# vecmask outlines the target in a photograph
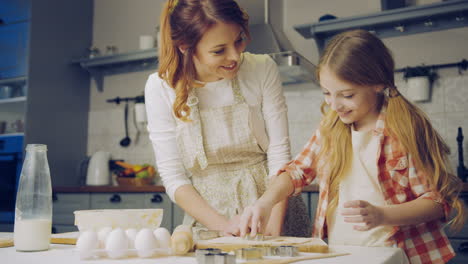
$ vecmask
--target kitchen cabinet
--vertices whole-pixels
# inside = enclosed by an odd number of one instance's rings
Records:
[[[2,0],[1,4],[0,13],[0,25],[4,25],[24,21],[29,19],[29,0]]]
[[[159,208],[164,210],[163,213],[163,219],[161,225],[161,227],[168,229],[172,234],[172,230],[176,227],[174,226],[173,209],[174,205],[166,193],[154,193],[152,194],[145,194],[144,197],[144,207],[142,208]]]
[[[454,249],[456,253],[456,255],[453,259],[448,262],[448,264],[457,264],[468,263],[468,247],[467,242],[468,240],[458,239],[450,239],[451,244]]]
[[[81,210],[86,210],[90,208],[90,194],[86,193],[53,193],[53,210],[52,223],[53,233],[71,232],[78,230],[74,224],[74,211]]]
[[[319,193],[317,192],[311,192],[309,198],[308,202],[310,210],[310,217],[312,226],[315,220],[315,215],[316,213],[319,196]]]
[[[25,22],[5,25],[0,25],[0,80],[11,79],[26,75],[27,54],[28,32],[29,24],[26,20]]]
[[[48,145],[48,158],[53,186],[74,186],[79,180],[79,176],[74,173],[80,161],[86,157],[88,136],[89,89],[90,77],[80,68],[69,64],[73,58],[82,56],[91,45],[92,38],[93,0],[68,1],[56,0],[35,1],[29,0],[2,0],[0,10],[0,85],[13,85],[22,88],[27,82],[27,96],[0,100],[0,120],[14,121],[19,118],[26,122],[24,132],[25,144],[38,143]]]
[[[303,192],[301,195],[302,198],[306,206],[306,209],[309,217],[310,219],[311,213],[309,200],[310,198],[310,193],[308,192]]]
[[[456,253],[456,257],[449,262],[450,264],[463,263],[468,263],[468,222],[466,222],[464,226],[459,232],[454,232],[449,230],[451,229],[447,228],[446,227],[446,231],[449,237],[451,243]],[[463,193],[459,196],[465,201],[465,206],[468,205],[468,193]]]
[[[427,5],[415,6],[394,9],[366,15],[362,16],[357,16],[327,20],[316,23],[300,25],[294,27],[305,39],[314,38],[321,54],[327,42],[335,35],[343,31],[355,29],[364,29],[373,32],[381,38],[401,36],[425,32],[429,32],[448,29],[468,26],[468,20],[465,18],[468,11],[468,1],[464,0],[455,0],[451,1],[443,1]]]
[[[13,232],[14,228],[14,224],[12,223],[7,223],[9,224],[3,223],[1,224],[0,225],[0,232]]]
[[[90,195],[87,193],[76,194],[74,193],[63,193],[59,194],[53,194],[53,224],[74,225],[74,211],[81,210],[85,210],[90,208]]]
[[[174,204],[165,193],[93,193],[84,192],[80,193],[54,193],[53,198],[53,226],[54,232],[65,232],[78,231],[74,224],[74,211],[79,210],[115,209],[131,209],[154,208],[160,208],[164,210],[161,226],[166,228],[171,232],[178,225],[182,223],[181,214],[183,218],[183,211]],[[173,208],[177,208],[178,212],[174,221],[173,212]]]
[[[174,230],[177,226],[182,224],[185,213],[182,208],[180,208],[177,204],[173,203],[173,220],[172,227]]]
[[[109,193],[111,194],[106,193],[100,194],[102,193],[94,193],[90,195],[90,209],[135,209],[144,207],[144,194],[134,193]]]

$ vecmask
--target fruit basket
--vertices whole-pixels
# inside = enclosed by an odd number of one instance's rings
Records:
[[[119,186],[140,186],[153,185],[155,177],[156,172],[154,167],[148,164],[138,165],[134,165],[120,161],[116,161],[116,165],[117,165],[119,169],[113,171],[113,176],[116,180]]]
[[[116,178],[119,186],[140,186],[153,185],[154,180],[154,176],[144,178],[126,177],[119,177],[117,176]]]

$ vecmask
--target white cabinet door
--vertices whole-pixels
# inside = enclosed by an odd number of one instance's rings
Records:
[[[185,213],[183,209],[178,206],[177,204],[173,203],[173,220],[172,227],[174,230],[177,226],[182,224],[184,216]]]
[[[0,224],[0,232],[13,232],[14,230],[14,224],[5,223],[1,223],[3,224]]]
[[[78,231],[77,227],[74,225],[55,225],[55,223],[52,227],[52,232],[55,233],[75,232]]]
[[[145,208],[145,193],[92,193],[90,199],[91,197],[91,209],[140,209]]]
[[[165,227],[167,229],[172,233],[173,227],[172,228],[173,217],[172,202],[168,196],[164,193],[146,193],[144,199],[144,208],[159,208],[163,209],[163,219],[161,225],[161,227]]]
[[[89,193],[57,193],[53,195],[53,224],[66,225],[74,225],[74,211],[81,210],[86,210],[90,208],[90,197]]]

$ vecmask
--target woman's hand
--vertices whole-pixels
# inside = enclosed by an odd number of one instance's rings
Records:
[[[240,234],[243,238],[250,230],[250,235],[254,236],[258,233],[262,233],[266,226],[268,222],[272,209],[273,205],[268,203],[262,203],[261,200],[257,200],[254,205],[246,207],[244,210],[240,220]]]
[[[222,231],[222,235],[225,236],[239,236],[240,232],[240,228],[239,227],[241,217],[240,215],[236,215],[229,219],[229,220]]]
[[[345,217],[344,216],[344,221],[348,223],[364,223],[364,225],[354,225],[354,229],[360,231],[366,231],[383,224],[384,222],[384,216],[382,208],[373,205],[363,200],[354,200],[352,201],[348,201],[344,203],[344,209],[342,213]]]

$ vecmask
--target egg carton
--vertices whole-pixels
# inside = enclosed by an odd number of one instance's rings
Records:
[[[121,251],[112,251],[103,249],[85,250],[80,250],[76,249],[74,250],[79,256],[81,260],[93,259],[106,258],[117,259],[133,257],[144,258],[149,258],[165,256],[172,256],[173,254],[172,249],[168,248],[157,248],[155,249],[143,250],[129,249]]]
[[[171,236],[168,230],[164,228],[158,228],[154,230],[145,228],[139,230],[133,229],[124,230],[120,228],[113,229],[109,227],[101,228],[98,232],[91,230],[81,232],[76,244],[76,250],[82,259],[98,258],[107,257],[114,259],[137,256],[143,258],[150,258],[156,256],[172,255],[171,242]]]

